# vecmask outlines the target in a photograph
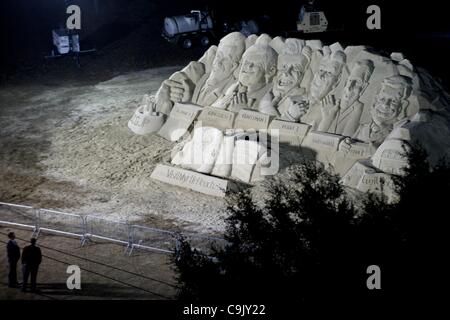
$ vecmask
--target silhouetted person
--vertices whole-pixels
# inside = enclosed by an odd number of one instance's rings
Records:
[[[42,256],[40,248],[36,246],[36,239],[32,238],[30,241],[31,245],[27,246],[23,249],[22,258],[23,280],[23,284],[22,291],[26,291],[28,279],[31,273],[31,291],[36,291],[36,280],[39,267],[42,260]]]
[[[7,254],[9,267],[8,280],[8,286],[12,288],[18,287],[17,274],[17,264],[20,258],[20,249],[16,241],[15,240],[15,236],[14,232],[10,232],[9,234],[8,232],[8,238],[10,239],[7,244]]]

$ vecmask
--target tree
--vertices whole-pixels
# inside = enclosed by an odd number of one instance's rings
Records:
[[[214,250],[215,259],[211,259],[191,249],[188,243],[184,241],[176,263],[182,288],[180,298],[191,300],[207,300],[222,301],[253,298],[257,301],[294,300],[298,303],[310,303],[339,300],[349,302],[374,296],[366,287],[367,267],[374,264],[379,266],[383,273],[384,297],[394,297],[400,291],[404,293],[415,284],[409,282],[411,275],[421,276],[411,271],[421,271],[408,265],[420,254],[420,259],[425,259],[430,245],[436,245],[435,241],[428,242],[431,238],[424,239],[435,232],[444,215],[442,211],[426,212],[430,205],[424,199],[432,201],[433,209],[443,203],[450,184],[450,168],[443,163],[432,170],[426,160],[426,153],[421,149],[413,148],[408,155],[411,164],[403,176],[395,177],[394,182],[399,198],[397,203],[388,203],[384,197],[373,194],[366,195],[361,210],[356,210],[336,176],[313,163],[304,163],[289,169],[286,176],[273,178],[266,183],[269,196],[260,205],[253,199],[251,191],[247,190],[234,195],[228,200],[228,216],[225,237],[229,244],[224,248]]]

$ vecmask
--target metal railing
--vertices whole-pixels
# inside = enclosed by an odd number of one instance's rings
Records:
[[[168,253],[173,253],[174,248],[176,247],[177,235],[175,232],[168,231],[154,228],[141,226],[137,225],[131,225],[131,236],[132,250],[136,248],[141,249],[148,249]]]
[[[130,225],[126,222],[112,220],[100,217],[88,215],[85,218],[85,234],[87,239],[94,238],[120,243],[129,246],[131,245]]]
[[[37,209],[36,211],[38,215],[37,220],[37,225],[36,236],[38,236],[40,232],[44,231],[46,232],[60,234],[62,235],[79,237],[84,240],[86,234],[85,231],[85,223],[84,218],[80,215],[68,213],[45,209]]]
[[[29,206],[19,205],[0,202],[0,216],[4,216],[6,210],[10,215],[13,214],[13,219],[5,221],[1,221],[3,224],[20,227],[27,228],[31,228],[34,232],[38,223],[38,219],[36,211],[33,207]]]
[[[40,233],[44,232],[80,238],[82,246],[91,239],[99,239],[126,245],[126,251],[130,256],[135,249],[141,249],[154,251],[164,253],[173,253],[177,247],[180,236],[190,242],[192,247],[203,253],[209,255],[211,252],[211,245],[218,246],[223,246],[227,243],[224,239],[191,233],[181,234],[176,232],[133,224],[126,221],[119,221],[91,215],[85,215],[69,213],[46,209],[36,208],[29,206],[0,202],[0,225],[6,225],[32,229],[34,237],[38,237]]]

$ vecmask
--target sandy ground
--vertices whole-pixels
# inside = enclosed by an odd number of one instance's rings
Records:
[[[96,214],[116,219],[124,219],[149,225],[167,228],[187,228],[195,231],[214,232],[223,230],[224,200],[164,184],[150,179],[150,174],[157,163],[168,161],[173,144],[157,136],[136,136],[127,127],[127,122],[134,112],[144,93],[155,92],[163,80],[182,67],[164,67],[121,75],[105,82],[92,85],[69,84],[51,85],[39,84],[4,87],[0,89],[0,201],[24,204],[85,214]]]
[[[38,276],[38,285],[39,293],[22,293],[20,289],[8,288],[6,282],[8,269],[6,250],[1,250],[0,257],[0,300],[42,300],[107,299],[159,300],[168,300],[175,299],[178,290],[174,272],[169,255],[145,251],[136,251],[130,256],[124,254],[124,247],[117,244],[96,241],[82,247],[78,239],[45,234],[40,234],[38,241],[43,257]],[[22,248],[26,245],[31,235],[31,231],[0,227],[0,246],[4,246],[7,239],[6,235],[10,230],[16,233],[18,245]],[[70,265],[78,265],[81,270],[81,290],[69,290],[66,283],[69,276],[66,269]],[[22,283],[22,276],[19,267],[18,272],[18,280]]]
[[[22,204],[68,212],[96,215],[164,229],[185,230],[217,235],[225,230],[226,204],[224,199],[206,195],[153,180],[149,177],[157,163],[170,163],[170,153],[175,144],[155,135],[141,136],[133,134],[126,126],[145,93],[155,93],[162,82],[181,66],[155,68],[124,74],[100,83],[89,83],[16,85],[0,89],[0,201]],[[299,148],[281,144],[280,173],[293,164],[303,161],[304,155]],[[252,189],[254,199],[261,203],[267,195],[262,182]]]

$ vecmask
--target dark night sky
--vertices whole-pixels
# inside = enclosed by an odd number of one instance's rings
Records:
[[[268,14],[271,18],[270,27],[277,30],[295,29],[295,23],[301,4],[307,2],[298,0],[254,1],[231,0],[223,1],[193,0],[98,0],[99,8],[98,14],[93,13],[93,4],[96,0],[0,0],[0,34],[2,46],[1,55],[1,64],[11,66],[20,61],[26,61],[43,53],[50,43],[51,30],[66,19],[65,4],[80,3],[82,8],[82,22],[86,27],[82,36],[89,38],[90,34],[96,35],[96,46],[100,47],[121,38],[128,32],[146,23],[153,32],[149,37],[159,38],[163,17],[186,13],[192,9],[200,9],[207,6],[214,10],[216,17],[226,19],[248,19]],[[386,1],[374,0],[350,1],[346,0],[338,1],[317,0],[316,4],[322,7],[326,13],[331,28],[344,26],[344,30],[338,41],[345,43],[344,39],[353,44],[372,41],[373,34],[366,29],[366,7],[371,4],[378,4],[381,8],[382,30],[379,37],[373,40],[373,47],[385,43],[389,51],[394,45],[409,47],[411,52],[418,52],[422,55],[427,54],[420,42],[425,37],[426,41],[436,41],[430,35],[447,35],[446,39],[441,37],[436,48],[437,51],[447,50],[450,46],[450,25],[444,1],[428,1],[421,3],[409,1]],[[100,24],[105,28],[98,32]]]

